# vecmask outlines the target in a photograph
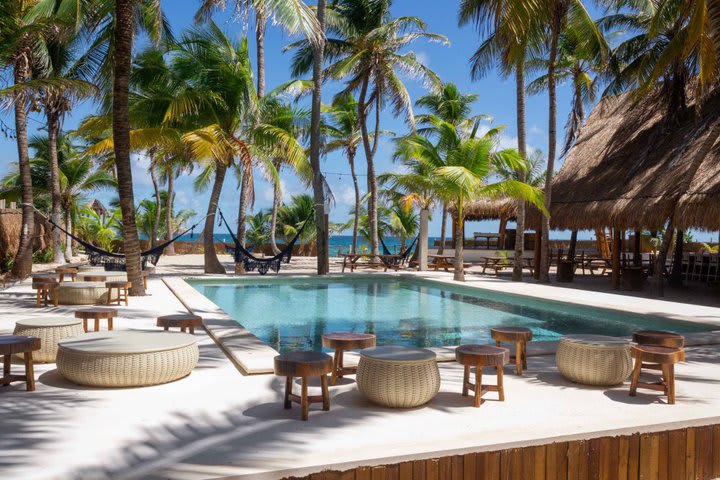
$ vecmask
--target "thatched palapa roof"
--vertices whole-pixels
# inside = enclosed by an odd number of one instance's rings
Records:
[[[500,198],[498,199],[482,199],[476,200],[467,204],[464,209],[464,216],[466,221],[471,221],[494,220],[503,217],[510,219],[515,219],[517,212],[517,202],[509,198]],[[449,211],[454,217],[456,214],[456,209],[454,204],[449,205]]]
[[[553,183],[551,222],[555,228],[583,229],[607,227],[660,229],[678,205],[675,223],[681,227],[718,228],[720,224],[718,213],[720,196],[720,145],[716,144],[704,159],[698,155],[712,125],[720,120],[720,102],[717,95],[705,104],[702,111],[696,112],[691,98],[688,111],[670,123],[665,121],[666,109],[661,93],[657,91],[637,103],[630,93],[602,100],[591,114]]]

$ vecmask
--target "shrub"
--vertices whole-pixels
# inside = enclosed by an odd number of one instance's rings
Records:
[[[40,263],[38,264],[50,263],[54,260],[54,253],[52,247],[48,247],[42,250],[38,250],[33,252],[33,263]]]
[[[6,256],[0,260],[0,273],[6,273],[12,270],[12,268],[14,264],[14,260],[12,256],[8,255]]]

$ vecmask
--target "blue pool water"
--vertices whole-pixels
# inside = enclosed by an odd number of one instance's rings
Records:
[[[376,333],[379,344],[398,344],[422,347],[458,345],[462,343],[490,343],[490,326],[527,326],[533,331],[534,341],[555,340],[565,334],[589,333],[616,336],[627,336],[637,329],[665,329],[680,332],[698,332],[711,330],[713,326],[664,319],[660,317],[636,315],[463,287],[448,286],[422,280],[365,278],[341,279],[276,279],[255,277],[251,279],[215,280],[189,280],[190,284],[269,345],[282,352],[303,349],[322,351],[321,337],[324,332],[339,331]]]

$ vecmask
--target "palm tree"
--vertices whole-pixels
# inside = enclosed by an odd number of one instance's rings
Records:
[[[544,36],[542,17],[524,14],[525,2],[500,2],[496,0],[462,0],[460,8],[460,24],[474,23],[485,39],[471,59],[471,75],[474,80],[481,78],[497,65],[504,76],[514,72],[516,88],[516,125],[518,141],[518,151],[522,157],[526,158],[525,77],[525,58],[529,50],[537,45]],[[512,281],[522,281],[523,262],[525,202],[519,199],[517,207],[518,215]]]
[[[368,212],[370,219],[371,243],[372,255],[378,255],[377,220],[377,207],[378,193],[374,162],[379,142],[380,124],[380,114],[384,104],[391,104],[395,115],[404,115],[413,129],[414,119],[411,98],[398,72],[406,73],[439,87],[441,83],[436,74],[419,61],[413,52],[400,53],[414,41],[423,38],[431,41],[448,42],[444,36],[426,32],[426,24],[416,17],[391,18],[390,1],[354,0],[339,0],[329,10],[332,32],[340,38],[327,39],[328,59],[332,62],[326,69],[326,76],[346,80],[345,92],[358,91],[358,117],[367,165],[368,191]],[[297,51],[293,61],[293,75],[298,76],[305,74],[310,66],[309,56],[311,49],[306,40],[289,45]],[[371,134],[369,116],[374,107],[374,135]]]
[[[471,105],[480,97],[476,94],[463,94],[453,82],[446,82],[439,91],[428,94],[421,97],[415,102],[416,106],[425,108],[430,114],[435,116],[452,125],[471,124],[479,117],[470,115],[472,110]],[[441,243],[437,253],[442,255],[445,245],[447,216],[448,210],[447,203],[443,202],[442,206],[441,227]],[[426,122],[426,115],[418,115],[416,118],[418,123],[422,124]]]
[[[312,243],[316,241],[317,237],[317,231],[314,224],[316,218],[314,215],[315,209],[313,196],[306,194],[292,196],[290,203],[281,206],[278,211],[278,227],[287,241],[290,241],[300,230],[304,226],[306,221],[308,222],[299,238],[300,242],[305,245],[306,249],[311,249]]]
[[[42,45],[42,34],[48,24],[34,12],[37,1],[11,0],[4,3],[0,16],[0,65],[12,69],[12,84],[19,85],[29,80],[33,69],[39,70],[47,64]],[[15,117],[15,137],[17,145],[19,170],[22,189],[22,226],[18,251],[13,262],[12,275],[19,278],[26,278],[32,271],[32,251],[34,232],[33,194],[30,160],[28,149],[27,120],[27,110],[31,107],[29,95],[22,89],[18,89],[13,92],[13,105]]]
[[[253,215],[248,215],[247,219],[248,227],[248,234],[247,232],[248,241],[258,250],[269,241],[271,233],[271,214],[261,210]]]
[[[360,216],[361,201],[359,185],[355,169],[355,158],[359,144],[362,140],[357,112],[357,103],[350,91],[335,97],[331,105],[325,109],[327,121],[324,126],[324,133],[327,137],[323,149],[327,153],[339,150],[343,151],[348,161],[353,182],[355,199],[353,216],[352,253],[356,252],[357,248],[358,224]]]
[[[114,245],[118,238],[118,233],[121,229],[120,214],[120,210],[113,210],[109,215],[101,216],[87,205],[83,205],[78,213],[76,226],[78,234],[82,239],[100,247],[105,250],[110,251],[114,251]]]

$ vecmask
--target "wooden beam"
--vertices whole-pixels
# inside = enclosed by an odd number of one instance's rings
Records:
[[[620,258],[622,246],[622,231],[616,227],[613,230],[612,258],[612,262],[611,285],[614,290],[619,290],[620,286]]]
[[[540,262],[541,242],[541,238],[540,231],[535,231],[534,252],[534,269],[533,274],[536,279],[538,279],[540,274]]]
[[[641,266],[642,264],[641,238],[641,230],[635,230],[634,235],[634,253],[633,262],[635,266]]]

